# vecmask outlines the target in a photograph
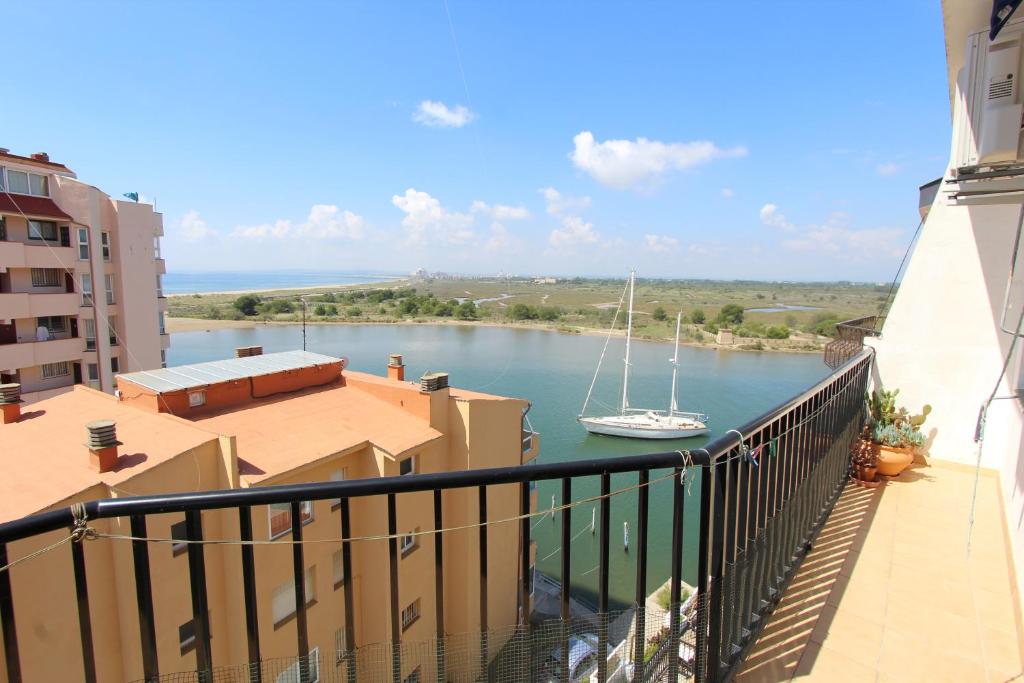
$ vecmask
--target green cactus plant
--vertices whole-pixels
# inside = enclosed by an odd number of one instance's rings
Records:
[[[904,445],[921,446],[924,442],[924,437],[919,431],[932,410],[932,406],[925,404],[920,414],[911,415],[905,407],[897,407],[896,400],[899,394],[899,389],[890,390],[880,389],[872,392],[866,398],[869,414],[868,422],[872,441],[884,445],[895,445],[887,442],[908,442]]]

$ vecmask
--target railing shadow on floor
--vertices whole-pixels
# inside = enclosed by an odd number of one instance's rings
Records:
[[[736,680],[743,683],[788,681],[799,672],[812,666],[816,648],[808,648],[813,632],[827,632],[834,612],[830,607],[838,605],[856,567],[856,559],[862,548],[885,488],[865,489],[851,483],[846,486],[815,542],[813,549],[807,556],[748,656]]]

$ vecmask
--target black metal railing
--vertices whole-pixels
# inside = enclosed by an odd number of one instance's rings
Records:
[[[867,316],[837,323],[835,337],[826,346],[824,352],[824,361],[830,368],[835,369],[863,350],[865,338],[878,336],[884,319],[877,316]]]
[[[860,429],[871,357],[864,352],[819,383],[780,406],[696,450],[480,470],[100,500],[0,523],[0,567],[8,564],[11,545],[66,530],[80,530],[50,553],[66,553],[74,583],[83,681],[98,680],[92,628],[100,614],[90,607],[88,568],[88,523],[108,519],[129,522],[134,599],[139,625],[137,674],[144,680],[251,681],[298,680],[367,680],[380,677],[399,683],[414,651],[426,664],[419,680],[534,680],[544,669],[538,664],[554,650],[563,653],[563,666],[554,669],[559,680],[569,681],[570,639],[579,633],[569,607],[572,588],[571,507],[561,510],[560,624],[531,624],[531,483],[546,480],[560,483],[562,504],[573,504],[573,483],[588,476],[600,479],[597,522],[600,545],[597,586],[596,653],[612,652],[610,638],[625,638],[609,617],[611,475],[629,473],[636,475],[637,564],[631,642],[619,650],[632,656],[631,680],[676,680],[685,673],[700,681],[723,681],[733,676],[829,513],[847,477],[850,444]],[[433,533],[434,642],[418,650],[401,639],[396,499],[412,493],[432,493],[433,518],[421,526],[444,529],[443,498],[449,490],[474,490],[479,520],[487,520],[488,490],[509,485],[517,487],[517,624],[491,624],[487,613],[489,578],[487,544],[491,525],[480,525],[477,558],[447,556],[443,533]],[[161,675],[157,633],[178,625],[157,622],[147,536],[147,519],[166,513],[185,514],[196,668],[185,675]],[[344,575],[343,622],[335,624],[345,652],[312,658],[304,585],[303,502],[336,499],[340,511],[339,542]],[[264,656],[257,603],[270,597],[257,592],[252,507],[288,503],[291,511],[291,566],[294,584],[294,657],[275,669],[278,655]],[[242,576],[232,579],[243,601],[247,662],[213,661],[202,510],[236,510],[235,546],[221,547],[224,553],[237,553]],[[353,558],[362,551],[352,532],[352,502],[371,496],[385,497],[389,595],[363,597],[388,611],[391,643],[364,643],[356,627],[352,576]],[[669,631],[653,665],[644,666],[648,547],[652,543],[671,546]],[[18,627],[32,613],[33,594],[18,592],[11,571],[0,571],[0,618],[8,682],[23,681],[19,640],[32,632]],[[458,589],[479,596],[480,632],[460,640],[445,631],[445,566],[469,563],[478,579]],[[681,614],[684,497],[699,471],[700,529],[695,616]],[[663,476],[660,471],[671,472],[672,511],[649,507],[649,484]],[[652,515],[671,515],[671,530],[666,538],[655,538],[648,523]],[[374,652],[381,652],[384,669],[371,675],[361,668]],[[453,658],[463,650],[473,662],[463,674],[454,673]],[[595,662],[599,681],[613,674],[604,655]],[[548,634],[543,647],[533,634]],[[324,662],[339,663],[333,675]]]

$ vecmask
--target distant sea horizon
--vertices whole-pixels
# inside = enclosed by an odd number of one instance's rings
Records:
[[[165,294],[187,294],[313,287],[340,284],[369,284],[403,278],[404,274],[373,271],[252,270],[248,271],[198,271],[168,272],[163,277],[163,290]]]

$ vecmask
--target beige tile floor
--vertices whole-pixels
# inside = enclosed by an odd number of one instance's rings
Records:
[[[935,464],[914,466],[897,479],[876,490],[847,486],[816,542],[752,650],[738,679],[742,683],[787,681],[1024,682],[1013,594],[996,476],[981,476],[969,555],[967,551],[968,519],[974,479],[973,472]]]

